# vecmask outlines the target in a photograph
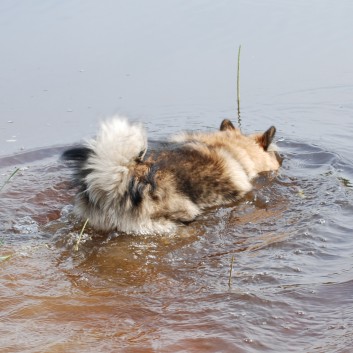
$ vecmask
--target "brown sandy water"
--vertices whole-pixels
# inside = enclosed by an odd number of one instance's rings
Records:
[[[212,210],[191,225],[184,227],[175,235],[138,237],[119,234],[99,234],[88,228],[81,240],[78,251],[74,249],[82,224],[71,213],[72,192],[68,188],[68,173],[58,159],[60,148],[36,151],[12,158],[17,167],[21,169],[1,193],[0,229],[3,242],[0,255],[11,255],[0,263],[1,286],[0,291],[1,318],[0,332],[2,351],[11,352],[217,352],[297,351],[349,351],[353,337],[352,220],[352,190],[348,180],[341,178],[339,170],[349,168],[338,155],[315,146],[285,140],[279,143],[285,158],[281,172],[276,176],[262,176],[257,180],[255,191],[236,205]],[[234,254],[234,261],[231,282],[229,287],[230,262]],[[29,163],[25,159],[37,154],[42,158]],[[11,158],[7,158],[6,174],[12,170]]]
[[[353,142],[353,78],[352,63],[353,3],[349,1],[235,1],[183,0],[141,2],[47,1],[18,2],[3,0],[0,4],[0,187],[18,167],[17,172],[0,193],[0,351],[8,353],[71,352],[316,352],[351,352],[353,344]],[[276,125],[278,144],[285,161],[278,175],[265,175],[256,180],[254,192],[236,204],[210,211],[174,235],[141,237],[118,234],[98,234],[88,227],[83,235],[77,252],[74,248],[83,224],[72,213],[73,191],[69,187],[69,172],[58,158],[64,148],[94,134],[99,120],[117,111],[144,123],[152,140],[163,140],[168,134],[185,129],[216,129],[223,118],[230,118],[247,133]],[[241,118],[236,118],[236,53],[241,43]],[[230,264],[234,255],[233,272],[229,286]]]

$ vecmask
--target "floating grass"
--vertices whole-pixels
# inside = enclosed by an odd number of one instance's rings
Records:
[[[12,255],[2,255],[4,256],[0,256],[0,262],[2,262],[10,258]]]
[[[79,235],[79,237],[74,247],[74,250],[77,251],[78,251],[78,249],[82,236],[87,224],[88,224],[89,219],[87,219],[84,224]]]
[[[3,189],[10,181],[20,169],[21,168],[16,168],[15,170],[8,178],[0,188],[0,193]]]
[[[241,126],[240,109],[240,59],[241,49],[241,45],[239,45],[238,52],[237,69],[237,105],[238,121],[239,129]]]
[[[233,271],[234,255],[233,255],[231,259],[230,267],[229,278],[228,282],[228,286],[231,287],[232,271]]]
[[[350,180],[343,177],[338,177],[338,178],[342,183],[345,187],[352,188],[353,186],[352,182]]]

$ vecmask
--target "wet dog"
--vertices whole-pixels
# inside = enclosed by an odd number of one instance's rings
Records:
[[[63,157],[74,169],[74,182],[79,189],[76,196],[76,212],[83,219],[89,219],[89,224],[96,229],[104,231],[118,230],[129,233],[142,234],[173,232],[179,224],[191,222],[207,208],[231,203],[243,196],[252,189],[251,180],[262,172],[278,170],[279,164],[272,143],[276,130],[273,126],[263,133],[244,135],[228,120],[223,120],[219,130],[214,132],[198,132],[184,133],[174,136],[168,144],[159,152],[147,152],[147,140],[145,131],[141,124],[131,123],[124,118],[116,117],[103,122],[96,138],[88,141],[82,146],[70,149],[64,152]]]

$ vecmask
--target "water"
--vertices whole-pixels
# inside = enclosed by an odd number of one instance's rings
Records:
[[[125,2],[33,1],[29,4],[4,0],[0,5],[0,39],[2,58],[0,73],[0,186],[16,168],[21,168],[0,193],[0,345],[3,352],[350,352],[353,344],[353,242],[352,238],[353,132],[353,83],[351,42],[353,5],[350,1],[252,1],[181,1]],[[98,234],[88,227],[81,238],[77,252],[74,248],[83,224],[72,215],[73,190],[69,189],[69,172],[58,159],[65,147],[95,133],[100,118],[119,111],[145,123],[151,139],[162,140],[170,133],[184,129],[216,128],[224,116],[236,122],[236,54],[242,44],[241,60],[241,123],[243,131],[263,130],[274,124],[278,131],[277,140],[285,161],[277,177],[262,176],[255,183],[255,191],[235,205],[212,210],[173,236],[136,237],[119,234]],[[232,255],[234,260],[230,286],[229,278]]]

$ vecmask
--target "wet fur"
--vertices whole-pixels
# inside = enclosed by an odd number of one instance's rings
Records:
[[[227,204],[240,198],[252,189],[251,180],[261,172],[278,170],[279,164],[271,144],[276,131],[273,126],[264,133],[245,136],[228,120],[223,121],[219,131],[200,133],[183,133],[172,138],[171,142],[165,150],[147,155],[147,138],[142,125],[131,123],[120,117],[116,117],[103,123],[96,138],[88,141],[83,146],[67,150],[62,157],[70,163],[74,170],[74,180],[77,190],[75,210],[82,219],[88,219],[91,226],[101,231],[119,230],[129,233],[146,234],[172,232],[179,223],[191,222],[207,208]]]

